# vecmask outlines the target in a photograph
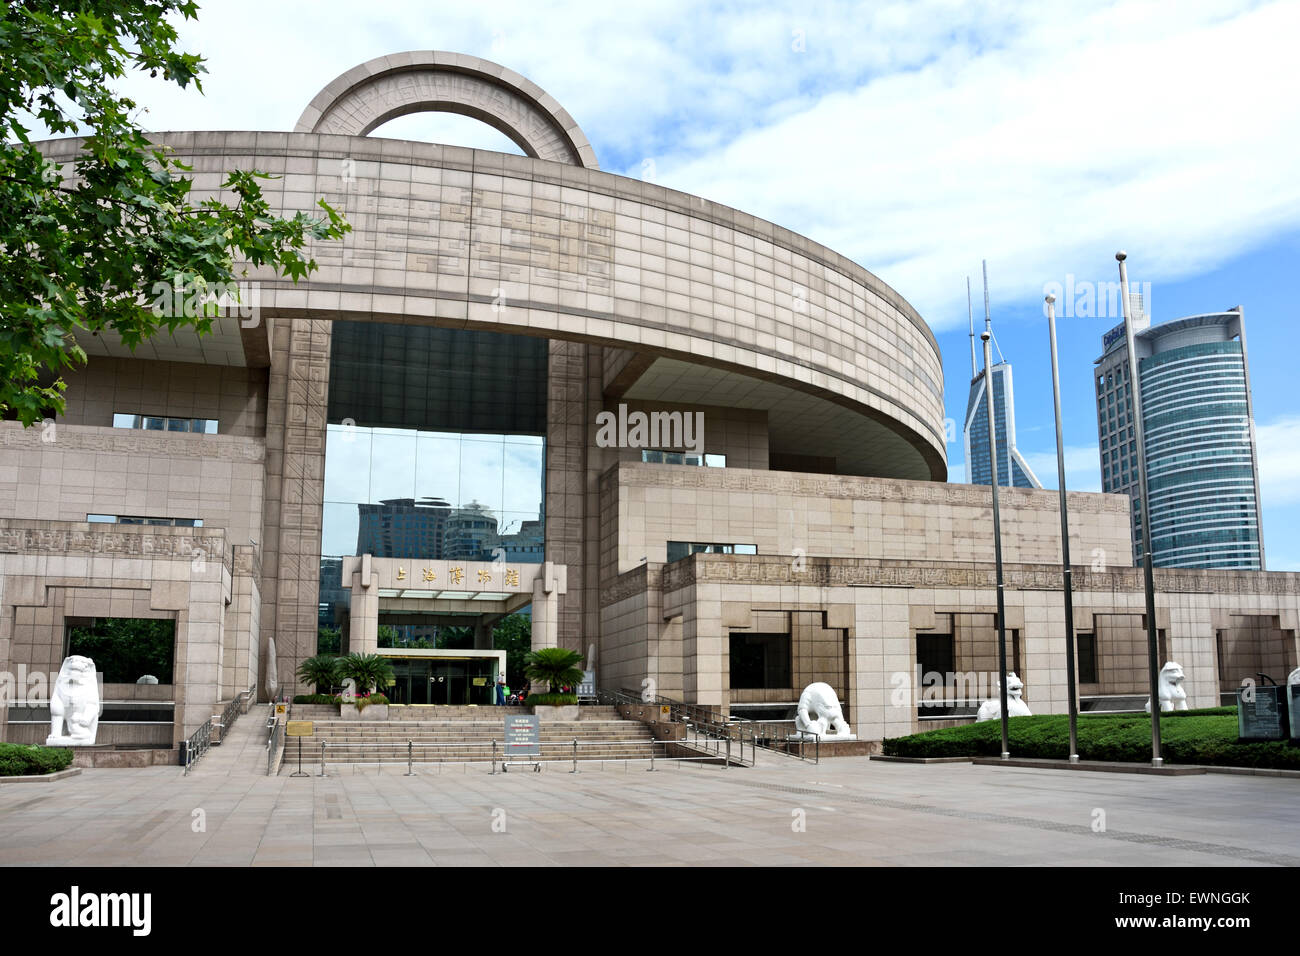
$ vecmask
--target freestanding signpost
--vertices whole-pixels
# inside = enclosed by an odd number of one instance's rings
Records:
[[[516,757],[540,758],[540,744],[539,723],[537,715],[511,715],[505,718],[504,737],[504,752],[502,769],[505,773],[509,765],[516,762],[525,765],[531,764],[535,771],[540,771],[540,763],[539,759],[515,761]]]
[[[1286,740],[1290,731],[1286,693],[1291,689],[1286,686],[1253,686],[1248,689],[1238,689],[1237,701],[1239,728],[1239,738],[1245,740]]]
[[[304,737],[310,737],[314,735],[314,725],[312,721],[287,721],[286,726],[286,737],[296,737],[298,741],[298,770],[289,776],[294,777],[306,777],[310,775],[302,770],[302,742]]]

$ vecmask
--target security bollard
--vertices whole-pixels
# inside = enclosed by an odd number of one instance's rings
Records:
[[[327,777],[328,775],[326,771],[326,741],[321,740],[320,765],[317,777]]]
[[[414,776],[415,774],[413,770],[413,742],[408,739],[408,768],[406,776]]]
[[[571,773],[578,773],[577,763],[578,759],[577,755],[578,743],[575,737],[572,743],[573,745],[573,765]]]

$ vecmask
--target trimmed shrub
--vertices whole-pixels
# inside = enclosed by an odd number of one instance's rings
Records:
[[[0,743],[0,776],[29,776],[50,774],[66,769],[72,764],[73,752],[70,748],[46,747],[37,745],[24,745]]]
[[[293,699],[293,704],[317,704],[321,705],[336,704],[340,701],[337,695],[319,694],[295,695]]]
[[[576,694],[551,693],[530,694],[523,703],[530,706],[560,706],[575,705],[579,702]]]
[[[1168,713],[1161,716],[1162,757],[1169,763],[1300,770],[1300,748],[1285,741],[1238,742],[1236,707],[1217,707],[1193,711]],[[1080,715],[1078,725],[1080,759],[1122,762],[1149,762],[1151,741],[1150,719],[1146,714]],[[1001,752],[1000,721],[994,720],[883,740],[884,755],[913,757],[998,756]],[[1019,757],[1065,759],[1068,755],[1068,715],[1038,715],[1008,719],[1008,734],[1012,755]]]

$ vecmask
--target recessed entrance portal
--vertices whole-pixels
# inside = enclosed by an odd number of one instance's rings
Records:
[[[408,652],[383,654],[390,660],[394,674],[394,683],[385,692],[391,703],[403,705],[491,705],[495,703],[495,683],[504,666],[504,652],[500,655],[427,656]]]

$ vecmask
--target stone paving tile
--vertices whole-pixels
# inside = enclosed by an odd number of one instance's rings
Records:
[[[92,771],[43,787],[39,799],[12,787],[0,793],[0,865],[445,866],[989,865],[1188,866],[1257,864],[1251,853],[1269,853],[1272,862],[1300,863],[1300,805],[1294,780],[1216,775],[1168,778],[963,765],[898,765],[847,758],[816,766],[785,761],[742,771],[699,768],[677,772],[488,775],[483,769],[457,774],[343,774],[325,778],[259,777],[217,773],[180,777],[174,768]],[[1096,809],[1105,810],[1107,833],[1090,831]],[[195,808],[206,813],[206,832],[194,833],[191,826]],[[791,826],[802,810],[802,832]]]

